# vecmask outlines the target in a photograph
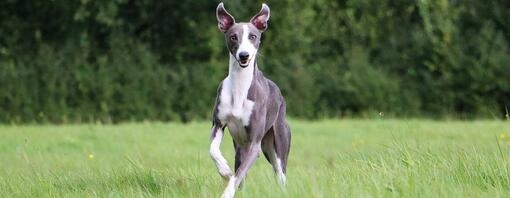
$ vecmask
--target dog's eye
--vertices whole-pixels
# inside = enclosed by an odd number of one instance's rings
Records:
[[[256,39],[258,37],[255,35],[249,35],[249,39],[252,40]]]
[[[230,40],[233,41],[237,41],[237,36],[236,35],[232,35],[231,37],[230,35]]]

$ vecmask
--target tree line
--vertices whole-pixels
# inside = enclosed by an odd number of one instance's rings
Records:
[[[403,117],[454,118],[503,118],[510,101],[510,2],[502,0],[487,1],[469,0],[343,0],[339,1],[323,0],[267,0],[272,12],[268,30],[264,34],[258,62],[262,71],[280,86],[288,104],[288,113],[294,117],[309,119],[337,117],[372,117],[383,111],[386,116]],[[218,84],[228,73],[228,56],[223,35],[217,28],[215,9],[219,1],[199,0],[166,1],[144,0],[118,0],[110,1],[76,0],[29,1],[25,0],[5,0],[0,3],[0,106],[0,123],[47,122],[57,123],[102,121],[109,122],[153,120],[182,121],[209,119]],[[225,1],[225,7],[240,21],[248,21],[260,8],[262,1]]]

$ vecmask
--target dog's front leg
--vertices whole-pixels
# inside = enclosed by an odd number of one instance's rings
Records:
[[[232,172],[228,165],[227,161],[226,160],[222,154],[220,150],[220,147],[224,131],[223,132],[223,127],[217,124],[213,124],[211,131],[211,140],[210,151],[210,155],[216,166],[220,175],[225,179],[227,180],[232,176]]]
[[[260,142],[253,142],[248,145],[240,148],[239,151],[242,156],[242,160],[240,165],[235,174],[230,179],[228,184],[221,197],[224,198],[230,198],[234,196],[236,188],[239,187],[240,184],[244,179],[247,173],[247,172],[253,164],[254,162],[257,158],[261,150],[261,146]]]

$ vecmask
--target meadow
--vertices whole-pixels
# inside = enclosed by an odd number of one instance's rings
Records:
[[[510,121],[449,121],[376,119],[372,120],[357,120],[291,121],[293,136],[287,176],[288,183],[284,190],[279,187],[270,166],[263,157],[259,158],[248,174],[244,187],[236,193],[237,197],[507,197],[510,193]],[[0,197],[219,197],[226,184],[217,173],[209,155],[209,122],[196,122],[188,124],[174,123],[142,122],[143,123],[103,124],[31,125],[0,125]],[[223,139],[222,150],[229,163],[233,164],[232,139],[227,135]]]

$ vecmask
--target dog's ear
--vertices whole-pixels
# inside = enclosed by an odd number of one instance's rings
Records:
[[[218,22],[218,27],[220,31],[225,32],[233,26],[235,22],[235,20],[225,9],[223,5],[223,2],[221,2],[217,7],[216,11],[216,15]]]
[[[267,29],[267,25],[270,15],[270,10],[268,6],[264,3],[263,2],[260,12],[253,17],[250,21],[254,26],[262,32],[266,30]]]

